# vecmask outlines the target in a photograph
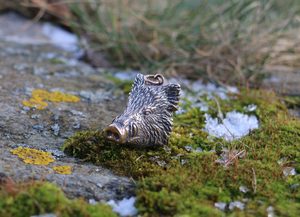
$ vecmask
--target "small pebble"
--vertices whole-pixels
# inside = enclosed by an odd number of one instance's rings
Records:
[[[80,129],[81,125],[79,121],[75,123],[74,123],[72,127],[74,129]]]
[[[252,112],[256,110],[257,108],[257,106],[253,104],[251,104],[249,105],[244,107],[244,110],[250,112]]]
[[[39,114],[33,114],[32,116],[31,114],[31,119],[35,119],[35,120],[40,118],[42,116]]]
[[[185,159],[181,159],[180,161],[181,165],[183,165],[187,163],[187,160]]]
[[[55,114],[51,117],[53,121],[58,121],[60,117],[60,115],[56,114]]]
[[[57,217],[57,215],[53,213],[45,213],[47,214],[33,215],[30,217]]]
[[[245,193],[249,192],[249,189],[245,186],[240,186],[239,188],[240,192]]]
[[[42,132],[44,130],[44,126],[41,124],[35,124],[37,125],[33,125],[32,128],[40,132]]]
[[[57,136],[59,135],[60,128],[58,124],[57,123],[53,125],[52,124],[51,128],[53,132],[54,135]]]
[[[275,216],[274,212],[274,208],[271,206],[270,206],[266,209],[267,213],[267,217],[274,217]]]
[[[295,168],[291,167],[285,167],[283,170],[284,177],[285,176],[293,176],[297,174]]]
[[[103,188],[103,185],[100,183],[95,184],[98,186],[96,187]]]
[[[193,149],[193,147],[189,146],[184,146],[185,150],[189,152],[191,152]]]
[[[27,112],[30,111],[30,108],[25,106],[24,105],[22,109]]]
[[[156,162],[159,166],[164,167],[168,164],[164,161],[162,160],[157,160]]]
[[[94,199],[90,199],[88,200],[89,204],[94,205],[98,204],[96,203],[98,202]]]
[[[86,116],[83,112],[74,110],[70,110],[70,113],[73,115],[77,116],[86,117]]]
[[[36,75],[44,75],[48,73],[46,70],[46,69],[38,67],[34,67],[33,70],[33,74]]]
[[[201,147],[198,147],[193,151],[197,153],[203,152],[203,149]]]
[[[47,150],[52,153],[52,155],[56,158],[61,158],[65,156],[65,153],[62,151],[55,149],[51,150]]]
[[[215,205],[214,206],[219,209],[223,211],[225,211],[226,207],[227,204],[223,202],[217,202],[213,204]]]
[[[245,204],[239,201],[233,201],[235,202],[230,202],[229,207],[230,210],[234,210],[232,209],[237,208],[241,210],[244,210],[245,206]]]

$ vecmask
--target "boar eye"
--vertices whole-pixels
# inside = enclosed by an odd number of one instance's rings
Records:
[[[152,110],[148,108],[146,109],[144,109],[143,112],[144,115],[148,115],[152,113]]]

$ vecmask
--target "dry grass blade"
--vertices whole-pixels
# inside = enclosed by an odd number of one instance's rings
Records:
[[[51,14],[59,18],[74,31],[87,36],[91,45],[95,50],[109,54],[111,60],[116,66],[151,71],[160,71],[174,75],[182,74],[190,78],[205,77],[209,79],[216,80],[220,83],[236,83],[257,85],[262,73],[268,71],[285,69],[292,70],[299,69],[299,57],[296,52],[300,43],[300,39],[295,33],[299,32],[300,24],[298,13],[300,9],[299,1],[288,0],[284,2],[277,0],[255,1],[251,0],[213,1],[181,0],[131,0],[127,1],[113,0],[22,0],[3,3],[17,9],[21,2],[24,7],[37,9],[35,15],[37,20],[45,14]]]

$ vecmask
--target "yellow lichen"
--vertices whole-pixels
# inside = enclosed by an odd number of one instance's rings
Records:
[[[54,158],[52,157],[51,153],[35,149],[24,147],[19,147],[12,150],[11,151],[12,154],[16,155],[20,158],[27,164],[43,165],[47,165],[50,163],[54,162]]]
[[[65,166],[55,166],[52,168],[56,173],[61,174],[68,175],[72,174],[72,167],[67,165],[63,165]]]
[[[66,94],[59,91],[49,92],[45,90],[40,89],[36,89],[32,91],[32,95],[30,99],[29,100],[25,100],[22,102],[24,106],[32,108],[35,108],[40,110],[45,109],[48,105],[47,101],[50,102],[57,102],[55,103],[62,102],[79,102],[80,100],[80,98],[74,95],[70,94]]]

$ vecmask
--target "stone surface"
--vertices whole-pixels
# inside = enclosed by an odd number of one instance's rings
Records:
[[[114,86],[110,81],[106,80],[104,74],[75,59],[74,54],[61,49],[50,43],[26,43],[22,38],[22,32],[14,36],[16,40],[6,40],[5,31],[1,31],[0,44],[0,171],[18,181],[24,181],[34,179],[51,181],[61,186],[68,196],[99,200],[120,199],[132,195],[133,183],[127,178],[114,175],[111,171],[94,165],[81,162],[73,158],[64,155],[61,149],[64,140],[80,130],[91,129],[101,129],[111,122],[113,118],[123,110],[126,104],[126,97],[120,94],[116,95]],[[21,101],[29,99],[33,89],[41,89],[52,91],[58,90],[64,93],[72,94],[80,97],[80,102],[74,103],[57,103],[49,102],[49,106],[42,110],[24,107]],[[10,150],[19,146],[23,146],[51,152],[56,159],[54,163],[44,166],[26,164],[16,156],[11,154]],[[56,174],[51,167],[67,164],[72,167],[72,175]],[[5,21],[0,17],[0,29],[4,29]],[[11,19],[11,16],[4,19]],[[23,43],[18,43],[18,39]]]

